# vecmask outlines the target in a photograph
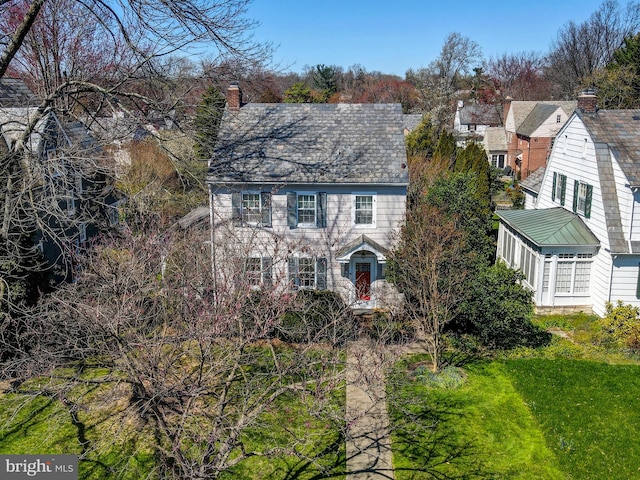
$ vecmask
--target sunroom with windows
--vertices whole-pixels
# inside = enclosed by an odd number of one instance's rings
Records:
[[[523,283],[534,292],[534,302],[537,307],[587,307],[591,305],[592,264],[600,246],[600,242],[584,223],[578,215],[562,208],[550,208],[552,209],[497,211],[500,221],[498,236],[497,258],[523,274]]]

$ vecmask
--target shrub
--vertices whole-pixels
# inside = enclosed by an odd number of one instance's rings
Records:
[[[609,337],[623,346],[635,353],[640,352],[640,308],[630,305],[626,305],[619,299],[615,307],[608,301],[606,305],[606,314],[602,321],[604,338]]]
[[[328,342],[334,344],[342,344],[350,337],[353,331],[353,317],[351,311],[338,293],[327,291],[301,290],[296,293],[294,305],[282,318],[280,323],[276,327],[276,336],[284,341],[296,343],[321,342]]]
[[[372,339],[379,340],[386,344],[402,343],[415,337],[415,330],[408,320],[406,316],[399,318],[388,312],[382,311],[375,311],[371,320],[370,324],[366,325],[364,329],[366,333],[370,335]]]
[[[461,316],[456,323],[457,328],[464,333],[474,334],[483,346],[493,349],[509,349],[521,346],[535,347],[548,345],[552,335],[531,322],[533,311],[532,292],[522,285],[523,273],[513,270],[500,261],[499,263],[483,269],[475,275],[469,285],[467,300],[461,306]]]

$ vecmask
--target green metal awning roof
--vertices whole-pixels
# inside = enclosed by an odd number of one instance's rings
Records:
[[[501,210],[496,212],[502,222],[539,247],[564,246],[585,246],[598,247],[600,243],[596,236],[592,233],[579,216],[563,208],[532,210]]]

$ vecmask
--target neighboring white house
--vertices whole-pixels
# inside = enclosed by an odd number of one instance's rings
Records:
[[[501,222],[499,231],[498,256],[510,265],[523,271],[527,283],[535,292],[535,302],[538,307],[590,310],[603,316],[606,302],[621,301],[640,306],[640,180],[640,110],[595,110],[595,96],[588,95],[579,100],[578,109],[559,132],[540,185],[536,203],[533,210],[498,212]]]
[[[230,87],[227,104],[221,123],[214,157],[210,163],[208,182],[210,188],[214,253],[228,249],[230,243],[245,256],[247,274],[255,278],[255,284],[281,282],[295,289],[328,289],[340,292],[356,308],[367,309],[384,306],[389,287],[384,279],[386,259],[392,235],[404,221],[408,172],[403,130],[404,124],[401,105],[391,104],[242,104],[239,87]]]
[[[485,104],[465,104],[461,99],[458,103],[454,118],[454,134],[459,145],[464,146],[468,140],[482,142],[487,128],[500,126],[502,123],[499,110],[495,105]]]

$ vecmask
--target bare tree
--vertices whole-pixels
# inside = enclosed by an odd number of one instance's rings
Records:
[[[342,346],[350,326],[347,305],[334,302],[325,309],[310,296],[294,295],[277,279],[258,288],[262,272],[247,264],[246,253],[230,246],[224,259],[217,262],[217,280],[213,289],[209,246],[190,233],[186,239],[176,232],[161,234],[139,232],[99,247],[84,261],[82,274],[75,285],[64,286],[41,304],[38,321],[21,337],[23,354],[4,366],[19,380],[47,374],[57,379],[44,388],[57,391],[57,398],[65,398],[81,413],[87,405],[71,393],[75,385],[100,384],[105,398],[117,396],[127,406],[125,416],[133,416],[154,446],[160,478],[214,478],[253,457],[297,456],[314,465],[313,455],[334,441],[333,435],[344,428],[344,411],[333,395],[343,380]],[[321,435],[308,435],[290,423],[277,421],[277,411],[294,404],[296,415],[318,424]],[[45,394],[28,383],[23,387],[34,394]],[[278,339],[295,336],[295,345]],[[260,434],[260,429],[268,429],[269,435]]]
[[[551,98],[551,87],[545,76],[545,59],[542,55],[535,52],[522,52],[513,54],[506,53],[489,59],[484,64],[484,73],[496,83],[502,97],[510,96],[516,100],[543,100]]]
[[[454,31],[446,38],[439,55],[428,67],[415,71],[409,70],[406,76],[408,81],[412,83],[418,88],[423,111],[430,113],[434,124],[439,128],[449,125],[452,121],[455,108],[453,101],[455,92],[461,79],[472,72],[473,67],[480,64],[482,57],[480,46],[474,41]]]
[[[446,345],[443,339],[444,327],[456,317],[461,302],[465,297],[465,281],[468,275],[465,263],[464,233],[456,227],[455,219],[448,219],[439,209],[423,204],[415,206],[409,211],[406,224],[402,229],[399,241],[389,260],[392,280],[405,296],[406,313],[412,321],[419,336],[426,341],[432,360],[433,371],[438,371],[442,363],[442,354]]]
[[[620,7],[616,0],[606,0],[585,22],[578,24],[572,21],[565,25],[558,33],[557,37],[553,43],[549,55],[548,78],[558,86],[561,97],[568,99],[574,98],[586,78],[594,74],[596,70],[605,66],[612,60],[614,51],[622,45],[624,38],[636,33],[640,27],[640,2],[628,2],[624,8]]]

